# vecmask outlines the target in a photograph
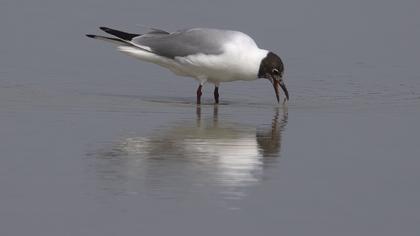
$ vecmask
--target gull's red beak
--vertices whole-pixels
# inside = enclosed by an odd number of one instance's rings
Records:
[[[283,80],[282,80],[278,82],[283,91],[285,95],[287,100],[289,100],[289,94],[285,84]]]
[[[285,94],[287,100],[289,100],[289,94],[287,89],[285,85],[283,80],[281,79],[270,79],[270,81],[273,85],[275,92],[277,101],[279,102],[280,101],[279,92],[279,88],[280,86]]]

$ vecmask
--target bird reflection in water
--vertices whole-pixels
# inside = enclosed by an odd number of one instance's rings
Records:
[[[196,109],[196,122],[183,122],[172,124],[167,128],[159,129],[153,134],[147,137],[134,137],[126,138],[121,141],[95,153],[95,168],[105,188],[121,193],[158,194],[162,197],[174,197],[191,193],[223,193],[225,198],[241,199],[244,195],[244,188],[258,183],[262,178],[264,169],[269,167],[280,156],[282,136],[282,132],[285,128],[288,118],[287,110],[278,108],[274,110],[274,115],[270,123],[257,127],[250,125],[225,122],[220,120],[218,106],[214,106],[212,117],[203,117],[200,105]]]

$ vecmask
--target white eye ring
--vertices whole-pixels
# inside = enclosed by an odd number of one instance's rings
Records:
[[[277,69],[273,69],[272,72],[274,74],[279,74],[279,71]]]

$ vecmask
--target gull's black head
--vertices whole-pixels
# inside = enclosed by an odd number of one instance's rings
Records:
[[[271,52],[270,51],[267,55],[261,62],[258,74],[258,78],[263,78],[267,79],[272,83],[276,93],[276,97],[278,102],[279,102],[279,92],[278,87],[280,86],[284,92],[287,100],[289,100],[289,94],[283,80],[284,69],[284,65],[280,57],[275,54]]]

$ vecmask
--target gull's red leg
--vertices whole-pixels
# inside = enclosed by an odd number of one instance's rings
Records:
[[[201,92],[202,88],[202,85],[200,84],[198,88],[196,93],[197,95],[197,104],[201,104],[201,100],[202,90]]]
[[[218,86],[215,86],[214,93],[215,104],[219,104],[219,91],[218,93],[219,89]]]

